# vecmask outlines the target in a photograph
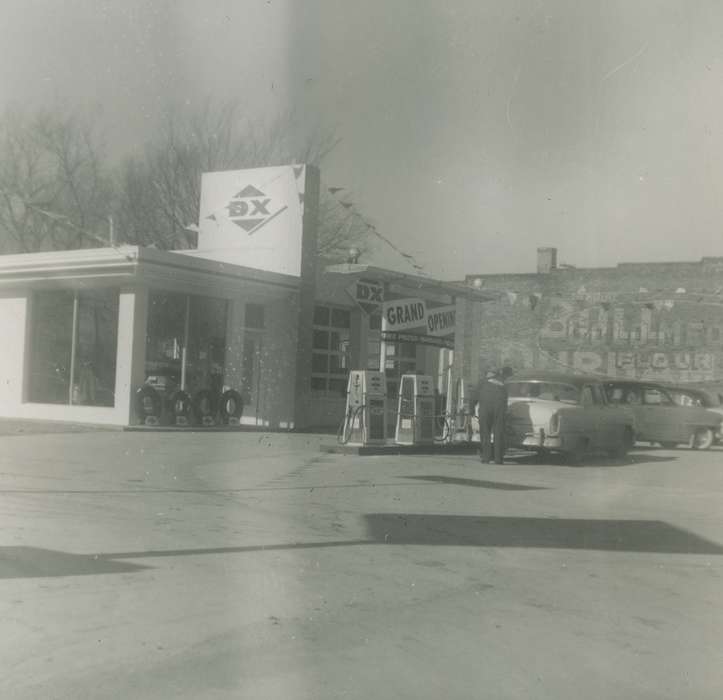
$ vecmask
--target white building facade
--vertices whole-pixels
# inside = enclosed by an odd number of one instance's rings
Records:
[[[441,392],[456,350],[462,352],[464,323],[457,323],[445,346],[383,340],[381,304],[362,304],[352,291],[358,283],[378,290],[385,299],[419,297],[431,308],[456,306],[463,315],[467,304],[485,300],[476,290],[364,264],[321,266],[315,255],[319,173],[303,165],[204,175],[198,250],[173,252],[130,246],[2,256],[0,260],[0,323],[4,338],[0,354],[0,417],[130,426],[142,423],[137,397],[140,388],[152,386],[164,402],[180,389],[192,397],[204,391],[217,396],[228,389],[239,393],[244,404],[240,424],[271,429],[327,428],[337,426],[343,417],[347,373],[352,368],[385,369],[392,404],[400,374],[415,372],[439,377]]]

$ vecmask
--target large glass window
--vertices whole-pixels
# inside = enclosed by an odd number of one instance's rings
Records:
[[[327,395],[344,396],[350,364],[350,338],[351,314],[348,309],[325,306],[315,306],[314,317],[312,347],[312,368],[311,387],[314,392]]]
[[[192,394],[202,389],[209,389],[220,394],[222,390],[225,359],[227,315],[227,301],[223,299],[195,296],[191,296],[190,301],[188,345],[186,375],[186,390]]]
[[[28,398],[29,402],[99,406],[114,406],[118,316],[118,290],[58,291],[37,292],[33,297],[30,362],[28,381]]]
[[[219,393],[222,389],[225,358],[227,314],[227,301],[222,299],[165,292],[152,292],[149,297],[148,321],[146,339],[146,381],[162,393],[170,393],[178,389],[183,389],[191,394],[203,389],[210,389]]]
[[[146,382],[161,392],[172,392],[181,387],[182,361],[182,352],[184,343],[186,324],[187,295],[164,292],[152,292],[149,296],[146,342],[146,363],[145,368]]]

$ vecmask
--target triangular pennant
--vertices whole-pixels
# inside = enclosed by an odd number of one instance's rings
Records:
[[[212,214],[208,216],[207,215],[206,219],[214,221],[217,221],[215,214]]]
[[[292,166],[295,177],[298,179],[301,175],[303,173],[304,167],[303,165],[299,166]]]
[[[345,188],[341,187],[328,187],[328,191],[332,194],[336,194],[338,192],[343,190]]]
[[[246,198],[251,197],[265,196],[264,193],[259,190],[251,185],[247,185],[244,189],[234,196],[234,199]]]
[[[350,209],[353,205],[353,203],[345,202],[340,202],[341,205],[347,209]]]

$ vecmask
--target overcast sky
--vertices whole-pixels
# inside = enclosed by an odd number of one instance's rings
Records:
[[[47,0],[0,0],[0,105],[100,104],[110,152],[118,156],[142,145],[167,102],[197,104],[207,96],[241,98],[251,117],[261,118],[292,108],[308,126],[334,126],[341,142],[322,168],[326,184],[348,187],[348,197],[388,237],[423,263],[427,272],[450,279],[477,272],[533,271],[537,246],[558,246],[560,261],[579,266],[613,265],[620,261],[697,260],[704,255],[723,255],[723,5],[719,1],[573,0],[444,0]]]

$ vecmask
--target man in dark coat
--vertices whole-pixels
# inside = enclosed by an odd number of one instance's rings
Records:
[[[491,462],[492,442],[491,438],[494,433],[494,463],[503,464],[504,451],[505,423],[507,408],[508,391],[500,375],[494,371],[488,371],[484,380],[480,382],[478,411],[479,417],[480,443],[480,458],[483,463]]]

